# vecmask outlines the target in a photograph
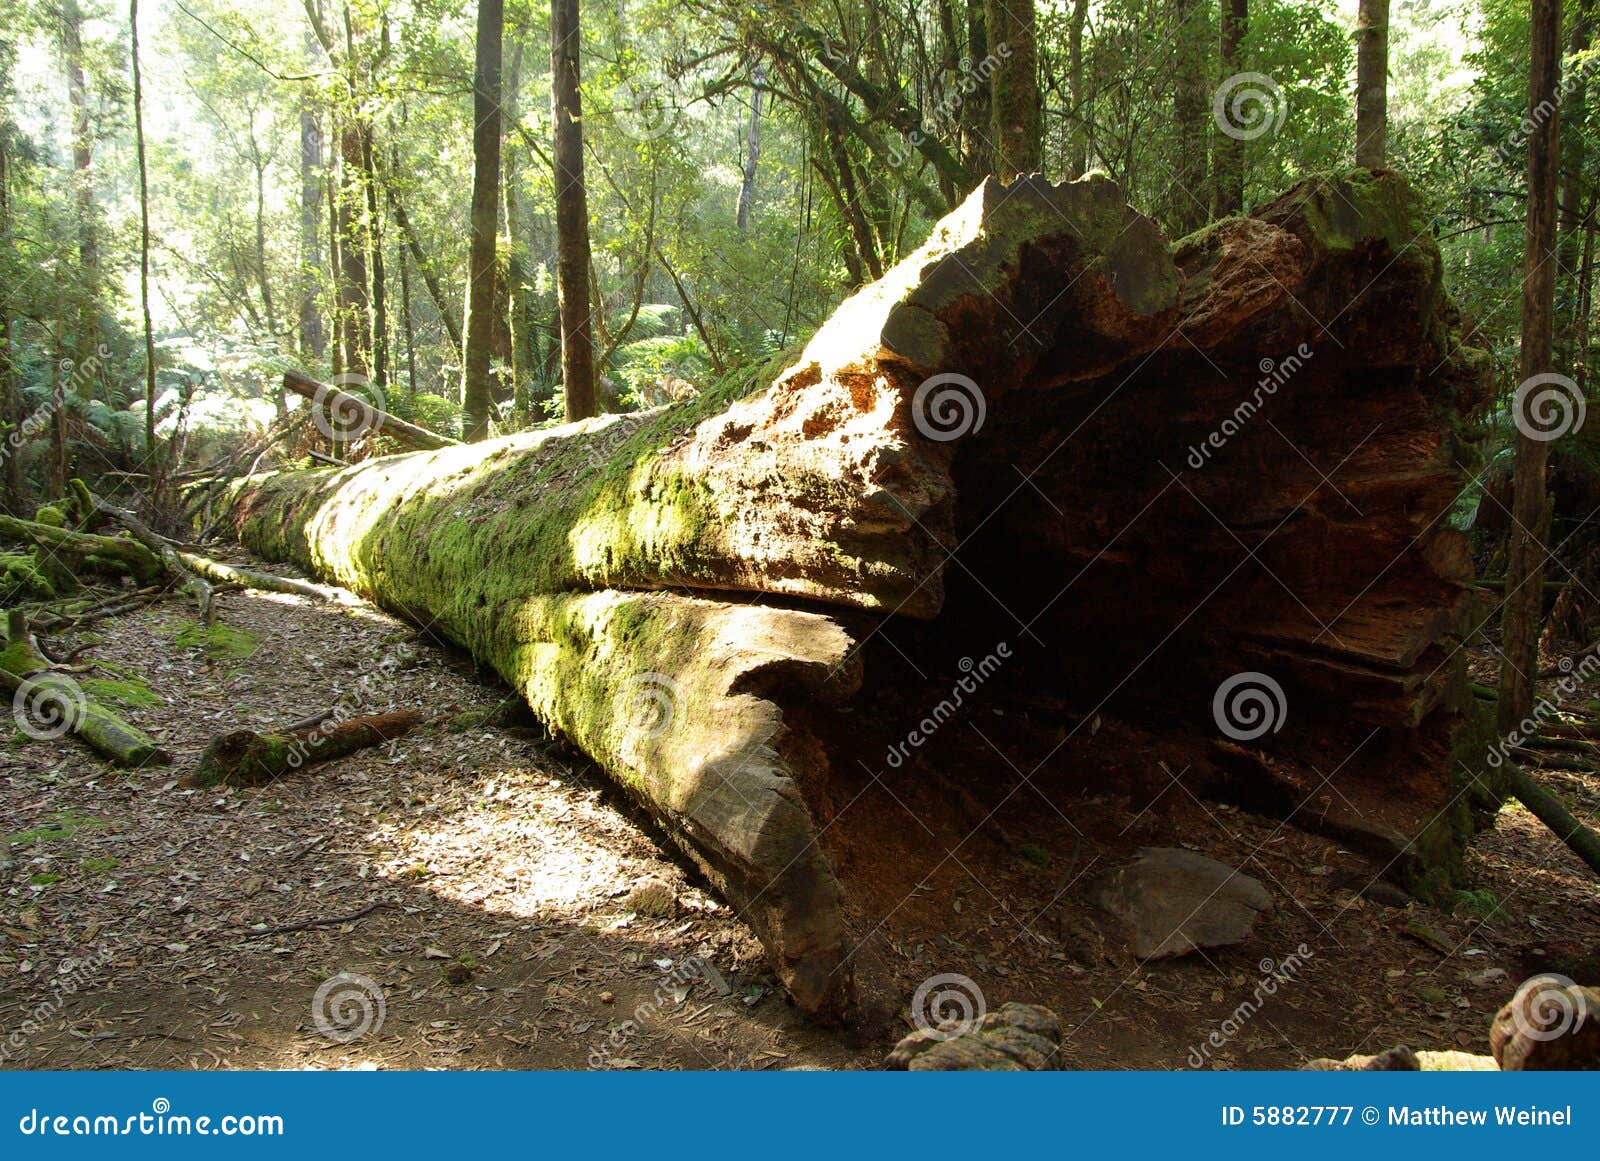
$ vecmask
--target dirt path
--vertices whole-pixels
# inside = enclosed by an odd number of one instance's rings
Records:
[[[86,680],[174,751],[176,766],[130,774],[109,768],[76,744],[5,737],[0,764],[0,986],[0,1057],[7,1068],[876,1068],[894,1034],[818,1030],[796,1017],[764,967],[750,930],[704,890],[595,770],[530,724],[503,726],[474,719],[502,702],[504,687],[370,606],[330,606],[272,594],[234,593],[220,598],[219,630],[203,634],[177,598],[97,626]],[[1357,862],[1328,842],[1231,810],[1174,800],[1133,821],[1140,842],[1182,835],[1222,859],[1233,852],[1281,901],[1245,946],[1141,968],[1088,908],[1056,890],[1066,869],[1025,857],[1004,867],[1002,898],[960,882],[936,893],[963,914],[947,936],[910,946],[881,935],[871,951],[906,988],[941,971],[972,975],[993,1005],[1013,998],[1056,1006],[1067,1028],[1066,1067],[1178,1068],[1254,989],[1264,968],[1307,941],[1317,952],[1298,979],[1202,1062],[1208,1067],[1293,1067],[1310,1057],[1392,1045],[1485,1050],[1487,1020],[1524,974],[1546,969],[1599,979],[1600,894],[1581,866],[1523,811],[1511,807],[1474,853],[1475,886],[1450,914],[1356,898]],[[457,719],[256,790],[190,789],[179,781],[211,735],[283,725],[338,702],[371,712],[412,707]],[[1600,804],[1600,777],[1574,773],[1549,776],[1592,814]],[[1109,827],[1132,810],[1120,802],[1094,801]],[[1027,915],[1028,947],[1017,944],[1016,915]]]

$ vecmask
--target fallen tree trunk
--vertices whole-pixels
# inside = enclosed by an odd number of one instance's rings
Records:
[[[251,550],[298,563],[454,639],[491,666],[642,801],[758,931],[795,1001],[815,1014],[848,1011],[858,977],[875,975],[877,932],[927,936],[944,922],[912,902],[976,831],[1039,833],[1045,845],[1074,850],[1076,804],[1089,794],[1160,798],[1169,761],[1188,787],[1349,840],[1412,890],[1445,893],[1459,878],[1465,845],[1499,790],[1480,776],[1492,734],[1465,681],[1458,650],[1478,614],[1464,540],[1445,523],[1471,457],[1459,420],[1487,394],[1486,358],[1458,346],[1436,252],[1414,197],[1397,177],[1362,173],[1307,182],[1271,204],[1169,246],[1106,178],[980,186],[916,254],[846,302],[791,368],[762,390],[728,384],[682,406],[325,471],[274,473],[238,483],[226,518]]]
[[[401,737],[423,720],[420,712],[408,710],[348,719],[342,722],[276,732],[237,731],[213,739],[201,756],[191,780],[198,787],[225,784],[240,786],[261,786],[300,768],[320,764]]]
[[[88,697],[82,687],[68,676],[54,672],[28,636],[26,619],[14,610],[8,615],[4,638],[0,638],[0,688],[12,695],[11,706],[16,728],[37,740],[51,740],[70,732],[103,757],[119,765],[134,768],[171,763],[171,755],[146,734]]]
[[[351,430],[354,435],[380,430],[401,442],[420,449],[434,449],[458,445],[459,441],[414,425],[332,385],[319,382],[299,372],[291,370],[284,373],[283,388],[308,400],[315,407],[322,407],[329,413],[336,428]]]

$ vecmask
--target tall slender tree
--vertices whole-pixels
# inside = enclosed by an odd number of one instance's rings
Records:
[[[463,379],[464,431],[468,440],[480,440],[487,436],[493,399],[490,380],[497,283],[495,271],[500,173],[500,109],[504,10],[502,0],[478,0],[474,89],[473,175],[468,297]]]
[[[1556,194],[1559,176],[1560,140],[1559,74],[1562,0],[1532,0],[1528,119],[1528,186],[1520,368],[1522,383],[1552,372],[1553,314],[1557,237]],[[1519,413],[1515,455],[1512,516],[1502,628],[1502,660],[1499,684],[1498,717],[1501,732],[1509,732],[1531,711],[1537,663],[1546,541],[1550,517],[1546,472],[1549,448],[1547,433],[1532,427]]]
[[[578,0],[551,0],[553,145],[557,243],[557,283],[561,338],[561,358],[566,420],[571,421],[596,415],[595,374],[589,300],[590,243],[583,152],[583,136],[580,91],[580,24]]]
[[[1357,26],[1356,165],[1370,169],[1382,168],[1386,158],[1389,0],[1360,0]]]
[[[1215,136],[1214,183],[1212,217],[1219,218],[1240,214],[1244,204],[1244,141],[1230,134],[1220,133]],[[1219,77],[1222,82],[1242,71],[1242,47],[1248,24],[1248,0],[1221,0],[1219,27]]]
[[[140,220],[140,292],[145,361],[145,452],[154,489],[159,487],[162,474],[158,467],[158,450],[156,440],[156,362],[150,302],[150,227],[147,160],[142,109],[142,82],[138,22],[138,0],[130,0],[129,16],[136,150],[139,186]]]

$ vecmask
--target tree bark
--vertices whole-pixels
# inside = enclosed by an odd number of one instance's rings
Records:
[[[991,128],[995,153],[992,172],[1004,182],[1038,170],[1041,165],[1041,124],[1034,0],[986,0],[986,25],[990,53],[1000,59],[991,76]]]
[[[318,303],[321,269],[321,213],[323,153],[322,135],[315,110],[307,97],[300,111],[300,263],[299,347],[303,358],[320,361],[326,353],[326,336]],[[309,61],[314,56],[315,38],[307,31],[306,57]]]
[[[1086,171],[1088,163],[1088,112],[1084,107],[1084,72],[1082,42],[1088,14],[1089,0],[1074,0],[1068,27],[1068,93],[1072,123],[1069,129],[1068,177],[1079,177]]]
[[[570,422],[596,415],[595,372],[589,303],[590,242],[584,169],[582,116],[580,93],[580,21],[578,0],[552,0],[552,116],[554,128],[553,151],[556,211],[558,308],[561,328],[561,360],[566,420]]]
[[[495,667],[549,725],[570,737],[634,794],[754,926],[796,1002],[819,1015],[846,1012],[860,938],[904,899],[860,861],[922,867],[926,832],[840,807],[887,776],[940,826],[962,834],[947,794],[919,800],[960,758],[921,751],[904,771],[887,754],[928,711],[924,686],[904,690],[901,654],[959,682],[962,656],[1030,633],[1007,610],[1031,613],[1043,647],[1018,647],[1000,702],[1058,688],[1084,701],[1046,714],[1028,752],[1053,753],[1112,702],[1128,729],[1215,737],[1213,693],[1239,673],[1276,674],[1291,707],[1281,729],[1197,762],[1197,790],[1330,834],[1417,890],[1447,890],[1486,805],[1473,780],[1493,735],[1465,684],[1460,643],[1477,623],[1466,540],[1443,521],[1465,478],[1451,453],[1459,423],[1487,397],[1487,360],[1460,347],[1420,202],[1396,177],[1311,180],[1258,210],[1171,247],[1110,181],[985,183],[896,269],[846,302],[778,381],[754,394],[732,381],[681,406],[326,471],[276,473],[239,484],[227,520],[259,554],[292,559],[431,627]],[[1287,367],[1269,416],[1237,420],[1267,354]],[[1041,498],[1009,505],[1014,464],[1029,474]],[[1088,424],[1077,455],[1055,456],[1062,431]],[[1111,777],[1091,752],[1073,749],[1070,765]],[[1219,450],[1205,436],[1232,420],[1232,440]],[[1174,478],[1198,445],[1210,459]]]
[[[502,40],[504,16],[502,0],[478,0],[474,81],[473,175],[468,299],[463,381],[464,435],[469,442],[487,438],[493,402],[490,379],[496,298],[495,261],[500,173]]]
[[[1173,123],[1177,131],[1177,146],[1172,165],[1169,198],[1171,219],[1178,234],[1183,235],[1203,226],[1207,220],[1209,208],[1206,197],[1210,118],[1204,65],[1205,59],[1201,0],[1174,0],[1175,29],[1172,38],[1174,58],[1172,98]]]
[[[130,0],[129,21],[130,27],[136,150],[139,188],[140,220],[140,294],[145,369],[145,459],[151,466],[152,494],[160,488],[160,473],[156,466],[156,400],[157,390],[156,357],[150,306],[150,232],[147,164],[142,112],[142,80],[138,28],[138,0]]]
[[[1532,0],[1529,94],[1528,191],[1520,369],[1522,383],[1552,372],[1553,314],[1557,236],[1556,203],[1560,149],[1559,73],[1562,0]],[[1547,493],[1548,437],[1517,407],[1518,432],[1515,448],[1512,518],[1508,547],[1507,587],[1502,616],[1502,660],[1499,683],[1498,722],[1503,733],[1508,733],[1532,710],[1542,610],[1542,587],[1550,508]],[[1519,405],[1537,392],[1519,388]]]
[[[746,140],[746,157],[736,213],[737,228],[741,236],[747,232],[750,212],[754,202],[758,161],[760,153],[760,123],[764,73],[759,63],[755,68],[752,83],[751,107]]]
[[[1388,34],[1390,0],[1360,0],[1357,25],[1356,164],[1361,168],[1376,169],[1384,167],[1386,154],[1387,112]]]
[[[1215,135],[1215,189],[1212,208],[1212,218],[1223,218],[1242,213],[1244,205],[1244,141],[1225,133]],[[1224,81],[1242,71],[1242,44],[1248,28],[1248,0],[1221,0],[1219,32],[1219,81]]]

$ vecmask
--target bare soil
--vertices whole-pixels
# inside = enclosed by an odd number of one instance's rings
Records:
[[[990,1008],[1012,999],[1054,1007],[1067,1030],[1060,1065],[1071,1068],[1277,1068],[1394,1045],[1486,1052],[1488,1021],[1525,975],[1551,969],[1591,983],[1600,978],[1600,889],[1584,867],[1522,808],[1509,805],[1471,854],[1472,885],[1447,911],[1407,902],[1375,886],[1369,864],[1325,838],[1194,797],[1110,718],[1080,760],[1104,763],[1103,791],[1023,780],[1033,762],[982,721],[961,723],[969,756],[1019,793],[973,833],[951,809],[918,810],[917,795],[949,797],[950,786],[868,780],[848,807],[869,820],[835,856],[870,860],[895,907],[864,919],[859,961],[878,982],[871,1018],[858,1030],[817,1028],[795,1014],[764,965],[754,936],[588,762],[531,723],[477,721],[509,696],[499,681],[368,604],[328,605],[273,593],[234,592],[219,597],[218,622],[249,637],[193,644],[194,609],[175,596],[55,642],[92,645],[76,661],[80,678],[148,682],[152,704],[118,707],[172,750],[175,766],[127,772],[110,767],[73,741],[5,736],[0,754],[0,940],[0,1055],[6,1068],[875,1068],[909,1020],[917,985],[942,973],[969,976]],[[1141,965],[1114,924],[1083,901],[1091,879],[1140,845],[1188,845],[1257,876],[1278,901],[1244,945]],[[369,713],[421,708],[436,722],[385,746],[305,769],[261,789],[192,788],[184,780],[209,738],[238,729],[280,727],[338,704]],[[1573,767],[1540,774],[1588,818],[1600,814],[1600,778],[1589,755],[1561,755]],[[1302,944],[1311,952],[1261,1009],[1216,1045],[1207,1041]],[[906,859],[871,859],[872,828]]]

